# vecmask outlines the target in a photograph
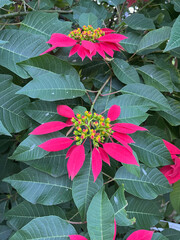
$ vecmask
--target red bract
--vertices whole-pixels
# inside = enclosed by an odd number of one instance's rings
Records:
[[[128,4],[128,8],[129,7],[138,1],[136,0],[127,0]],[[149,0],[142,0],[146,2],[147,1]]]
[[[86,56],[92,60],[92,57],[98,53],[104,58],[105,58],[105,53],[112,57],[113,57],[114,51],[118,51],[123,50],[122,46],[118,43],[122,40],[128,38],[123,35],[115,33],[114,34],[114,30],[106,28],[101,28],[95,29],[90,25],[87,26],[89,27],[83,26],[82,30],[79,28],[73,31],[67,36],[64,34],[56,33],[52,34],[50,39],[47,43],[51,44],[53,46],[50,48],[41,54],[43,54],[47,53],[51,51],[57,47],[68,47],[72,46],[72,48],[69,54],[69,57],[77,53],[82,59],[83,61]]]
[[[163,140],[165,144],[165,145],[169,151],[171,155],[172,159],[174,163],[173,165],[168,165],[161,168],[160,171],[162,172],[169,182],[169,184],[172,184],[180,180],[180,158],[176,155],[179,154],[180,154],[180,149],[177,148],[177,147],[170,143],[165,140]]]
[[[119,117],[120,113],[120,107],[117,105],[113,105],[109,110],[106,118],[99,114],[86,111],[84,115],[78,114],[75,115],[72,109],[65,105],[58,105],[57,110],[58,114],[62,116],[67,118],[66,123],[61,122],[57,121],[45,123],[33,130],[30,134],[39,135],[51,133],[62,129],[67,127],[71,127],[74,129],[72,137],[68,137],[54,138],[42,143],[39,147],[47,151],[52,152],[63,150],[71,146],[71,148],[67,151],[66,158],[69,158],[67,164],[67,168],[69,176],[72,180],[75,177],[83,165],[85,158],[85,154],[84,143],[89,137],[92,150],[92,170],[95,182],[102,169],[102,161],[110,165],[109,155],[116,160],[120,162],[128,164],[139,165],[137,162],[132,150],[128,144],[134,142],[132,138],[127,134],[132,133],[139,131],[145,131],[146,129],[142,127],[132,124],[128,123],[118,123],[112,124],[111,122],[115,120]],[[118,142],[116,143],[112,140],[114,139]],[[76,143],[73,145],[71,144]]]
[[[143,230],[139,230],[134,232],[126,239],[129,240],[151,240],[154,232],[153,231]]]

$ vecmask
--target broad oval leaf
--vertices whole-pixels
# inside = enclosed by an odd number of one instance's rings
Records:
[[[92,240],[112,240],[114,235],[114,211],[109,199],[103,189],[101,189],[93,198],[88,209],[87,216],[87,224],[88,232]]]
[[[172,164],[172,160],[169,152],[165,146],[162,140],[158,137],[154,136],[147,132],[137,132],[131,135],[131,136],[135,142],[136,143],[131,144],[132,149],[136,152],[137,155],[139,160],[149,167],[154,167],[163,166],[167,165]]]
[[[153,64],[147,64],[149,65],[145,65],[137,69],[137,70],[142,76],[146,84],[154,87],[160,91],[166,92],[170,92],[170,94],[173,90],[173,86],[170,75],[169,71],[165,70],[166,69],[161,69],[155,65]]]
[[[82,219],[86,219],[86,214],[90,203],[95,194],[98,192],[103,185],[103,181],[101,173],[95,182],[94,183],[94,178],[92,173],[91,158],[86,156],[86,159],[83,165],[83,166],[75,178],[74,177],[72,188],[72,195],[75,203],[79,210],[80,216],[81,214]]]
[[[44,240],[46,239],[51,240],[58,239],[65,240],[69,240],[69,235],[77,234],[76,231],[73,226],[68,223],[64,220],[56,216],[48,216],[44,217],[40,217],[35,219],[31,221],[21,229],[14,234],[10,239],[11,240],[23,240],[27,239],[32,240],[38,239],[39,240]]]
[[[125,167],[120,167],[116,173],[115,178],[115,180],[119,185],[124,184],[125,190],[126,191],[137,197],[144,199],[148,199],[149,200],[154,199],[159,195],[167,193],[171,191],[173,191],[172,190],[167,180],[164,176],[158,169],[146,167],[145,165],[141,165],[141,168],[140,177],[138,177],[133,174],[132,174],[125,169]]]
[[[92,25],[92,27],[96,29],[98,26],[98,20],[97,16],[90,12],[91,13],[82,13],[79,17],[79,24],[82,28],[85,24],[85,26]]]
[[[145,229],[149,230],[149,228],[157,224],[162,217],[162,213],[160,211],[160,204],[155,201],[149,200],[143,200],[132,196],[127,198],[128,205],[126,208],[127,213],[131,218],[134,217],[136,218],[135,228],[140,229]]]
[[[7,240],[5,239],[9,239],[10,234],[11,236],[12,230],[12,229],[6,225],[0,225],[0,239]]]
[[[7,212],[6,213],[6,220],[8,220],[8,224],[15,230],[19,229],[21,228],[32,220],[36,218],[46,216],[53,215],[58,216],[64,219],[65,219],[65,215],[63,211],[60,207],[56,206],[45,206],[37,204],[35,205],[30,203],[26,201],[23,201],[18,205],[14,207]]]
[[[0,135],[4,135],[11,136],[11,135],[8,131],[4,126],[1,120],[0,121]]]
[[[173,229],[169,229],[171,228],[167,229],[164,229],[162,232],[163,235],[165,236],[170,240],[179,240],[180,238],[180,231]]]
[[[180,212],[180,181],[176,182],[173,184],[173,190],[170,195],[170,200],[173,207],[179,214]]]
[[[142,14],[137,13],[133,13],[132,15],[126,18],[125,18],[124,22],[131,28],[135,30],[146,30],[155,29],[155,26],[152,19],[151,18],[147,18]]]
[[[138,74],[134,68],[134,67],[130,65],[125,61],[121,59],[116,58],[110,63],[112,64],[112,68],[114,72],[114,73],[118,79],[122,82],[126,84],[133,83],[141,82]]]
[[[48,49],[48,45],[45,42],[43,37],[34,35],[33,34],[18,30],[9,29],[1,31],[0,35],[0,39],[4,41],[8,41],[6,44],[0,45],[0,54],[1,56],[0,61],[0,65],[1,65],[9,69],[13,72],[17,74],[19,76],[23,78],[29,78],[29,76],[26,71],[16,64],[18,62],[23,61],[27,59],[32,57],[37,56],[43,52],[47,49]]]
[[[166,98],[155,88],[154,87],[139,83],[134,83],[136,84],[129,84],[121,89],[120,91],[123,93],[133,94],[134,95],[142,98],[149,101],[151,104],[152,108],[159,111],[159,110],[163,110],[170,109],[170,107]]]
[[[129,32],[125,34],[128,38],[121,41],[121,45],[128,53],[132,53],[136,52],[136,51],[138,47],[138,45],[142,38],[141,35],[136,32]]]
[[[71,182],[66,174],[58,178],[55,178],[46,174],[29,167],[19,173],[6,178],[3,181],[10,183],[17,191],[20,195],[28,201],[34,204],[38,203],[44,205],[55,205],[64,202],[70,201],[72,197],[71,190]]]

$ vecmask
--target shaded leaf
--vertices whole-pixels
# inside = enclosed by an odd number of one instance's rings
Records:
[[[0,239],[4,240],[9,239],[10,234],[11,236],[12,229],[5,225],[0,225]]]
[[[132,15],[126,18],[125,18],[124,22],[131,28],[137,30],[146,30],[155,29],[155,26],[152,19],[151,18],[147,18],[142,14],[137,13],[133,13]]]
[[[121,45],[128,53],[132,53],[136,52],[137,48],[138,48],[138,44],[139,44],[142,38],[141,35],[137,34],[139,33],[133,32],[129,32],[124,35],[128,37],[128,38],[121,41]]]
[[[173,190],[170,195],[170,200],[173,207],[179,214],[180,212],[180,181],[179,181],[173,184]]]

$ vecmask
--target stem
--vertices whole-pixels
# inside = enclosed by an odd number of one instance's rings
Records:
[[[110,180],[104,183],[104,185],[105,185],[113,181],[116,181],[113,179]]]
[[[104,88],[111,78],[113,76],[108,77],[108,78],[99,90],[92,104],[90,111],[92,113],[94,106],[99,96]]]
[[[138,13],[139,12],[145,8],[153,2],[155,0],[152,0],[150,1],[146,4],[140,9],[139,9]]]
[[[31,12],[26,11],[28,12],[23,11],[25,12],[17,12],[6,14],[0,16],[0,19],[12,18],[16,16],[21,16],[26,15]],[[67,11],[61,10],[39,10],[39,12],[44,12],[51,13],[58,12],[56,13],[68,14],[74,12],[71,10]]]
[[[68,221],[69,220],[65,221],[71,224],[86,224],[88,222],[84,221],[86,222],[76,222]]]
[[[120,90],[110,93],[105,94],[101,94],[101,96],[107,96],[118,93],[122,90]]]

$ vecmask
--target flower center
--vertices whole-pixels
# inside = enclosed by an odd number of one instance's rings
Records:
[[[90,25],[87,26],[89,27],[83,26],[82,29],[79,28],[70,32],[68,36],[71,38],[76,39],[74,40],[78,40],[80,41],[85,40],[93,42],[97,42],[95,41],[102,36],[106,35],[104,34],[106,33],[99,28],[95,29]]]
[[[74,140],[76,141],[76,145],[80,145],[85,139],[89,138],[92,140],[94,147],[99,147],[100,142],[101,143],[104,143],[105,141],[113,132],[111,128],[110,119],[108,118],[105,119],[102,115],[99,115],[95,113],[93,114],[90,112],[86,111],[85,114],[85,115],[78,114],[76,115],[77,119],[73,118],[72,117],[72,121],[75,127],[75,131],[72,133],[76,136],[74,136]]]

